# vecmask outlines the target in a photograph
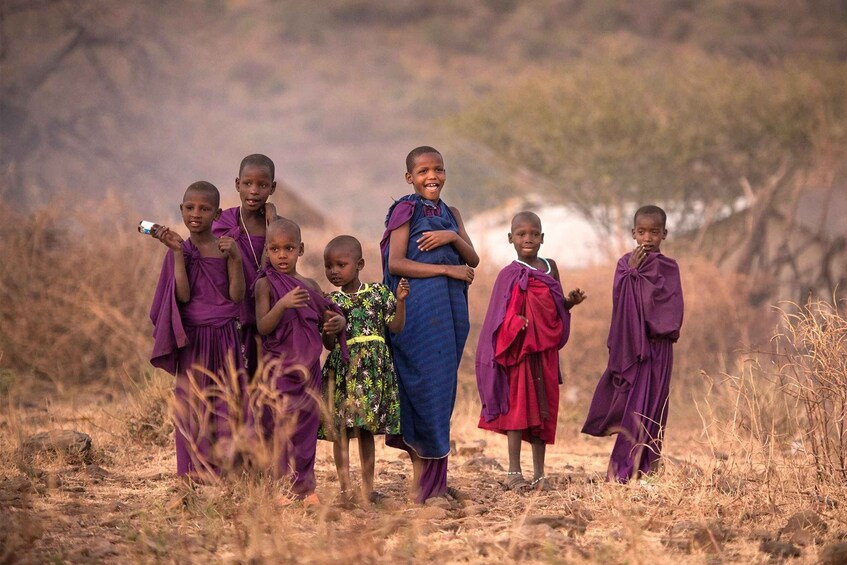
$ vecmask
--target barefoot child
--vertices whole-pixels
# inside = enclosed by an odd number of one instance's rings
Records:
[[[352,502],[349,468],[349,437],[357,437],[362,475],[362,493],[365,500],[376,503],[385,496],[374,490],[374,434],[398,434],[400,426],[397,380],[392,358],[385,339],[386,328],[394,334],[402,330],[405,323],[405,302],[409,292],[408,282],[403,278],[399,281],[396,299],[389,288],[381,283],[363,284],[358,276],[364,265],[360,241],[351,236],[342,235],[331,240],[324,250],[325,271],[328,281],[340,289],[329,294],[329,298],[339,306],[347,321],[346,334],[350,362],[342,362],[340,348],[333,349],[324,364],[323,379],[324,396],[331,414],[331,421],[325,423],[319,431],[319,438],[333,441],[334,457],[339,479],[342,502]]]
[[[532,212],[521,212],[513,218],[508,239],[515,247],[517,259],[502,269],[495,282],[485,320],[480,333],[476,359],[476,374],[482,406],[479,428],[506,434],[508,439],[509,467],[506,484],[510,490],[522,492],[531,488],[550,490],[544,472],[546,445],[555,441],[561,379],[558,352],[567,342],[570,329],[570,308],[586,299],[581,289],[572,290],[566,299],[563,293],[556,264],[553,260],[539,257],[538,252],[544,238],[540,218]],[[534,473],[532,483],[527,482],[521,471],[520,453],[522,440],[530,443],[532,447]]]
[[[607,479],[624,483],[633,478],[656,470],[661,453],[673,359],[672,345],[678,339],[683,317],[683,298],[678,265],[674,260],[661,254],[660,245],[667,235],[665,211],[656,206],[649,205],[639,208],[634,217],[633,238],[637,243],[635,250],[624,255],[618,262],[614,280],[612,321],[608,340],[609,354],[608,367],[598,383],[583,430],[587,434],[597,436],[618,435],[610,457]]]
[[[414,193],[403,197],[389,208],[381,247],[385,282],[396,293],[401,278],[408,278],[410,293],[406,308],[406,323],[402,332],[389,337],[398,373],[401,423],[399,436],[386,436],[388,444],[408,451],[413,462],[415,499],[421,503],[432,497],[447,495],[447,459],[450,449],[450,422],[456,395],[458,367],[469,329],[467,292],[479,260],[457,209],[446,205],[440,198],[447,177],[441,154],[433,147],[414,148],[407,157],[405,179],[414,189]]]
[[[246,291],[240,254],[235,241],[229,237],[216,238],[212,232],[212,222],[220,214],[218,190],[210,183],[201,181],[188,186],[180,206],[183,220],[191,235],[186,242],[176,233],[163,226],[154,226],[151,234],[170,249],[164,261],[150,314],[154,327],[154,348],[150,363],[176,376],[174,417],[175,425],[177,472],[199,482],[211,480],[220,470],[221,455],[218,443],[230,437],[229,406],[234,391],[226,390],[232,380],[227,368],[241,369],[237,323],[240,303]]]
[[[257,338],[255,312],[255,305],[252,289],[261,267],[265,241],[266,225],[277,217],[274,205],[267,200],[274,192],[276,187],[274,162],[263,154],[253,154],[244,158],[240,164],[238,176],[235,180],[235,187],[241,199],[241,205],[223,211],[213,225],[214,235],[231,237],[237,242],[243,263],[247,293],[241,307],[240,317],[243,354],[248,377],[252,379],[257,367]]]
[[[346,321],[336,306],[296,275],[297,261],[304,251],[299,225],[289,220],[281,218],[269,223],[266,235],[266,251],[269,263],[255,285],[257,331],[263,336],[262,343],[265,361],[271,368],[272,386],[278,394],[269,432],[279,457],[276,466],[276,477],[290,479],[290,492],[280,495],[280,502],[286,504],[303,499],[308,504],[319,504],[315,491],[314,464],[320,415],[319,404],[321,385],[320,357],[322,350],[322,338],[327,340],[343,331]],[[346,357],[345,339],[341,334],[342,356]]]

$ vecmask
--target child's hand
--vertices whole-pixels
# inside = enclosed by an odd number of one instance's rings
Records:
[[[225,256],[231,258],[240,258],[240,254],[239,249],[235,241],[232,237],[226,236],[221,236],[218,241],[218,246],[221,253]]]
[[[630,256],[628,263],[629,267],[633,268],[637,268],[643,262],[647,255],[647,252],[642,245],[638,245]]]
[[[281,304],[283,308],[288,309],[305,307],[309,301],[309,294],[306,289],[298,286],[287,293],[278,300],[277,304]]]
[[[424,232],[420,238],[416,242],[420,251],[428,251],[453,242],[459,237],[456,232],[449,230],[439,230],[437,231],[432,231]]]
[[[173,251],[180,251],[184,240],[178,233],[171,231],[167,226],[155,225],[151,230],[150,235],[161,242]]]
[[[451,266],[448,272],[449,277],[464,281],[468,284],[472,284],[474,277],[474,269],[466,265],[457,265],[455,266]]]
[[[264,206],[264,213],[266,226],[278,218],[277,210],[274,204],[267,201]]]
[[[566,300],[570,308],[584,301],[588,297],[583,290],[576,288],[568,293]]]
[[[337,335],[346,325],[346,319],[342,315],[332,311],[326,310],[325,319],[323,325],[323,332],[328,335]]]
[[[410,292],[410,289],[408,281],[406,278],[401,278],[398,284],[396,295],[396,299],[401,302],[405,300],[408,296]]]
[[[528,318],[522,315],[518,315],[518,319],[519,318],[523,320],[523,324],[521,328],[519,329],[524,330],[528,329],[529,322]]]

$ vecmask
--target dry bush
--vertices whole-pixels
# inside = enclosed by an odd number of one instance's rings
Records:
[[[148,310],[162,253],[161,247],[140,239],[136,229],[137,219],[114,197],[107,197],[95,208],[56,203],[29,216],[21,216],[5,206],[0,206],[0,254],[4,259],[4,267],[0,272],[0,294],[7,298],[0,305],[0,352],[5,369],[22,376],[33,375],[51,380],[57,386],[108,380],[115,377],[114,369],[126,368],[132,371],[145,365],[149,331]]]
[[[847,320],[834,299],[832,303],[811,299],[804,306],[781,310],[784,330],[775,335],[778,375],[782,391],[790,398],[798,400],[803,408],[798,440],[813,459],[819,480],[842,484],[847,480]]]
[[[127,405],[123,417],[128,439],[142,444],[163,447],[170,447],[173,441],[173,424],[169,414],[172,401],[174,385],[174,377],[161,370],[154,370],[135,382],[130,383],[130,392]]]

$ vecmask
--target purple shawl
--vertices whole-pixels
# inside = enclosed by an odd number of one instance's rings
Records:
[[[185,326],[221,326],[238,317],[239,304],[232,302],[224,292],[228,287],[228,273],[225,259],[201,256],[195,245],[188,238],[182,245],[192,298],[185,304],[180,304],[176,301],[173,251],[169,250],[164,260],[150,312],[150,318],[153,324],[154,347],[151,356],[151,364],[172,374],[177,373],[178,349],[189,345]]]
[[[495,346],[497,332],[503,323],[513,289],[516,284],[525,292],[530,275],[547,285],[554,299],[557,311],[563,322],[563,332],[557,348],[562,349],[569,337],[570,325],[570,313],[565,307],[564,295],[560,283],[550,275],[529,268],[514,261],[500,271],[493,287],[488,309],[479,336],[475,365],[478,389],[482,406],[481,416],[488,422],[509,411],[509,401],[508,376],[505,369],[495,361]]]
[[[319,328],[322,323],[324,312],[328,309],[343,315],[341,309],[333,302],[311,288],[295,277],[278,271],[268,265],[260,272],[260,277],[267,278],[271,293],[271,306],[287,293],[297,287],[302,287],[309,292],[309,303],[304,307],[285,310],[275,330],[263,338],[263,347],[266,354],[277,356],[286,355],[286,365],[301,364],[311,369],[314,364],[319,361],[323,345],[321,340]],[[342,329],[338,337],[343,361],[347,363],[348,357],[346,338],[346,330]]]
[[[683,318],[683,297],[678,264],[674,260],[659,253],[650,253],[637,269],[627,265],[631,252],[619,259],[616,270],[613,291],[613,307],[611,325],[608,340],[609,356],[608,369],[613,381],[626,380],[630,384],[636,373],[631,370],[638,362],[649,357],[650,338],[664,338],[676,343],[678,339]]]
[[[240,321],[245,325],[255,325],[255,305],[252,288],[259,275],[255,262],[256,258],[261,262],[265,240],[263,236],[248,235],[241,231],[240,218],[240,207],[233,207],[222,211],[221,216],[214,221],[212,231],[216,237],[226,236],[231,237],[236,241],[241,255],[247,292],[245,298],[241,304]]]

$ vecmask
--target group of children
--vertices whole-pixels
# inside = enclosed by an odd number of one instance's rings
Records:
[[[374,489],[374,435],[385,435],[386,444],[407,451],[413,464],[413,498],[420,503],[439,497],[459,497],[447,484],[451,417],[456,397],[458,368],[470,327],[467,296],[479,259],[459,213],[440,198],[447,177],[441,153],[425,145],[407,155],[405,180],[414,190],[390,206],[381,243],[383,282],[365,283],[359,280],[364,261],[360,242],[347,234],[332,239],[324,250],[325,277],[337,290],[324,295],[318,283],[296,271],[305,250],[299,226],[267,201],[276,189],[274,163],[262,154],[244,158],[234,183],[242,204],[221,212],[217,188],[202,180],[187,187],[180,209],[190,237],[186,241],[165,226],[154,225],[150,234],[168,247],[151,311],[154,333],[153,365],[174,374],[177,472],[201,483],[217,476],[225,463],[237,457],[235,431],[247,430],[246,439],[271,446],[271,473],[283,482],[280,503],[318,504],[314,468],[317,439],[332,440],[342,503],[354,502],[349,466],[349,438],[358,438],[363,498],[376,503],[384,496]],[[556,263],[538,255],[544,236],[538,215],[523,211],[514,217],[508,237],[518,256],[497,277],[480,334],[476,357],[476,375],[482,407],[479,427],[507,435],[509,466],[504,485],[513,491],[549,490],[544,469],[545,446],[555,441],[561,377],[558,354],[569,338],[570,310],[587,298],[581,289],[563,292]],[[659,252],[667,233],[665,213],[656,206],[644,206],[635,215],[633,234],[638,246],[619,261],[615,279],[608,368],[599,382],[583,432],[594,435],[618,434],[609,467],[609,480],[623,481],[653,471],[660,456],[673,349],[682,321],[682,297],[677,264]],[[523,441],[532,445],[533,481],[523,478],[519,456]],[[322,350],[330,350],[321,368]]]

